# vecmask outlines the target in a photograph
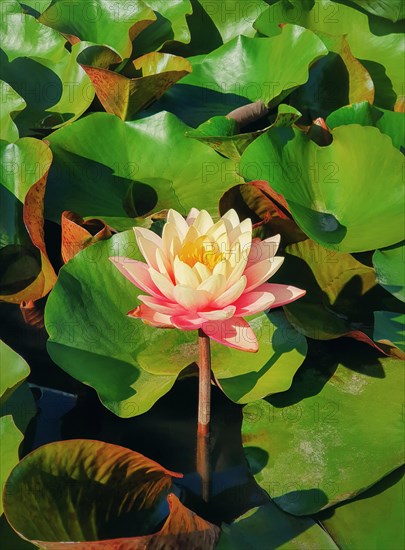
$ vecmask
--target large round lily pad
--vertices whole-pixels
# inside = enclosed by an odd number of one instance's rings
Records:
[[[306,234],[324,246],[342,252],[360,252],[388,246],[403,240],[404,234],[405,213],[403,207],[403,186],[402,179],[403,156],[393,145],[391,139],[376,128],[350,124],[332,129],[333,142],[327,146],[320,146],[298,129],[274,128],[254,141],[243,153],[241,161],[241,172],[245,179],[264,179],[270,182],[271,186],[285,197],[296,221]]]
[[[58,223],[63,210],[72,210],[83,217],[90,216],[110,220],[112,226],[119,229],[135,225],[134,218],[154,211],[170,208],[186,213],[193,207],[204,208],[216,216],[218,202],[222,193],[233,184],[243,182],[236,172],[236,163],[218,156],[214,151],[198,142],[186,138],[184,134],[189,128],[172,114],[163,112],[141,120],[130,122],[123,122],[113,115],[105,113],[94,113],[52,134],[48,139],[55,158],[49,175],[45,215]]]
[[[403,433],[403,367],[396,359],[380,358],[376,351],[354,342],[345,349],[334,347],[328,352],[326,347],[320,354],[310,356],[298,372],[290,391],[245,406],[242,430],[245,453],[256,480],[283,510],[298,515],[307,515],[358,495],[403,463],[404,444]]]

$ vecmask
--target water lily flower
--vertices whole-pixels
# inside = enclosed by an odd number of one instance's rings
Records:
[[[215,223],[207,211],[193,208],[186,219],[175,210],[169,210],[161,238],[150,230],[134,227],[138,246],[147,263],[122,257],[109,258],[125,277],[145,293],[137,297],[143,303],[127,314],[153,326],[186,330],[201,329],[208,337],[230,347],[251,352],[258,351],[258,342],[252,329],[244,317],[287,304],[303,296],[305,291],[292,286],[265,282],[281,267],[284,258],[275,256],[280,240],[279,235],[260,241],[252,238],[252,224],[250,219],[240,220],[235,210],[230,210]]]

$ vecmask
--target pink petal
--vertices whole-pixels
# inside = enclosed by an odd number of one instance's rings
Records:
[[[171,208],[168,212],[167,217],[167,222],[173,223],[176,227],[179,235],[181,239],[185,239],[184,238],[188,230],[188,225],[186,221],[181,214],[176,211],[172,209]]]
[[[175,301],[174,296],[174,286],[171,280],[166,275],[162,274],[158,271],[157,271],[150,267],[149,270],[150,276],[153,282],[161,293],[162,294],[171,301],[173,302]]]
[[[234,302],[236,309],[235,316],[239,316],[252,315],[269,309],[275,301],[275,297],[269,288],[275,285],[265,284],[255,289],[254,291],[243,294],[239,299]]]
[[[235,306],[231,305],[219,310],[205,311],[199,311],[197,314],[205,320],[214,320],[212,321],[221,320],[225,320],[230,318],[234,316],[236,310]]]
[[[210,321],[206,322],[201,326],[206,335],[218,342],[227,346],[244,351],[257,352],[258,348],[258,343],[255,335],[249,324],[242,318],[233,318],[222,321]]]
[[[154,268],[158,270],[158,266],[156,260],[156,249],[162,249],[162,239],[152,231],[147,229],[138,227],[134,227],[134,231],[138,246],[142,254],[149,265]]]
[[[146,263],[128,258],[122,257],[110,257],[109,259],[126,278],[133,284],[143,291],[156,297],[162,297],[162,294],[156,286],[151,277],[149,272],[149,268]]]
[[[247,280],[244,274],[236,283],[231,286],[217,298],[215,300],[211,305],[211,307],[219,309],[231,304],[241,296],[245,289]]]
[[[263,240],[253,240],[251,247],[247,264],[248,268],[252,265],[260,262],[274,257],[276,253],[280,243],[280,236],[279,234]]]
[[[181,285],[176,285],[174,288],[174,298],[177,303],[190,312],[194,312],[205,309],[210,303],[212,299],[210,294],[204,290],[197,290]]]
[[[200,317],[196,314],[188,313],[187,315],[181,316],[172,316],[171,321],[175,327],[184,330],[197,330],[201,327],[205,320]]]
[[[193,207],[190,211],[186,219],[186,221],[189,226],[193,224],[200,211],[197,209]]]
[[[150,308],[160,313],[161,313],[173,316],[183,315],[188,312],[177,303],[173,303],[164,298],[158,298],[150,296],[139,295],[138,299]]]
[[[159,313],[155,311],[144,305],[142,305],[128,312],[128,316],[142,319],[144,323],[157,327],[162,328],[173,328],[174,325],[171,322],[170,316]]]
[[[244,273],[247,279],[246,292],[254,289],[269,279],[281,266],[284,260],[284,257],[275,257],[270,259],[266,259],[257,263],[253,264],[249,267],[247,267]]]
[[[266,285],[262,285],[262,287],[266,286],[269,290],[275,297],[275,302],[270,306],[273,308],[282,306],[292,302],[300,298],[306,294],[306,290],[303,290],[293,286],[288,285],[276,284],[267,283]]]

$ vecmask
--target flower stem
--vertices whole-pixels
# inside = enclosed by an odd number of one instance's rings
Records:
[[[198,413],[197,450],[197,471],[200,475],[202,482],[202,496],[205,501],[209,501],[210,492],[211,478],[209,448],[209,431],[210,417],[211,395],[211,369],[210,338],[199,328],[198,338],[199,340],[199,390]]]

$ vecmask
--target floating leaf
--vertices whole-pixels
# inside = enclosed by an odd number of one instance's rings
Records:
[[[261,33],[267,36],[272,36],[279,32],[278,24],[283,23],[290,23],[303,26],[317,33],[324,33],[338,37],[345,36],[353,56],[358,59],[370,74],[375,87],[375,102],[378,106],[389,109],[393,108],[395,104],[403,102],[403,71],[402,67],[403,43],[401,34],[403,29],[400,23],[396,24],[362,12],[351,6],[326,0],[298,4],[281,0],[268,7],[255,22],[255,27]]]
[[[2,108],[0,123],[1,127],[0,132],[0,139],[10,142],[16,141],[19,137],[18,129],[13,120],[18,114],[22,110],[26,107],[26,102],[21,97],[10,85],[3,81],[0,81],[0,89]]]
[[[384,311],[376,311],[374,315],[374,339],[375,341],[394,346],[405,352],[405,314],[401,314]]]
[[[270,314],[261,314],[249,320],[259,342],[259,351],[255,354],[250,354],[213,343],[212,349],[213,357],[212,367],[215,376],[221,388],[228,397],[235,402],[242,404],[254,401],[270,394],[286,391],[291,385],[293,377],[305,358],[307,350],[306,339],[293,328],[285,318],[282,312],[270,312]]]
[[[66,547],[79,549],[94,548],[143,548],[147,549],[162,548],[166,545],[213,548],[220,531],[217,527],[203,520],[182,505],[172,492],[172,478],[182,478],[182,474],[171,472],[140,454],[122,447],[93,440],[68,440],[49,444],[39,448],[25,457],[13,471],[7,481],[4,500],[6,517],[16,531],[24,538],[38,544],[41,548],[55,550]],[[169,514],[162,528],[157,533],[157,526]],[[25,499],[19,499],[22,493]]]
[[[276,105],[295,88],[307,81],[309,67],[317,60],[327,54],[327,50],[320,39],[311,31],[291,25],[286,25],[280,34],[271,38],[263,38],[259,39],[239,36],[203,57],[199,57],[190,60],[193,66],[193,72],[182,80],[181,85],[193,86],[223,94],[223,101],[230,101],[226,96],[230,94],[252,102],[260,100],[267,106],[272,106]]]
[[[62,258],[65,263],[69,261],[75,254],[84,248],[100,240],[104,240],[110,237],[111,233],[110,229],[103,221],[95,219],[84,220],[73,212],[66,211],[62,213],[61,225],[62,231],[62,239],[61,250]]]
[[[122,59],[130,56],[132,49],[131,41],[145,28],[157,18],[149,7],[141,0],[135,0],[129,3],[124,0],[117,0],[108,4],[102,0],[90,0],[84,3],[78,3],[74,0],[55,0],[38,19],[41,23],[68,35],[72,35],[83,41],[87,41],[108,46],[118,53]]]
[[[170,390],[180,372],[198,359],[197,332],[155,328],[127,316],[127,312],[138,305],[137,296],[143,293],[123,277],[108,259],[113,255],[143,260],[137,246],[133,230],[113,236],[110,240],[96,243],[78,254],[61,269],[57,283],[47,302],[45,313],[46,328],[49,334],[48,351],[55,362],[72,376],[95,388],[103,404],[120,417],[130,417],[141,414],[151,408],[158,399]],[[250,320],[260,340],[260,351],[256,354],[244,354],[212,342],[212,365],[217,378],[225,393],[234,401],[243,402],[288,388],[295,373],[306,355],[306,341],[285,320],[281,313],[271,313],[269,317],[262,314]]]
[[[66,40],[56,31],[39,23],[34,17],[20,13],[11,13],[1,18],[1,32],[6,38],[2,43],[2,50],[0,50],[1,65],[0,76],[27,102],[27,108],[23,110],[15,121],[21,136],[31,135],[35,130],[59,127],[78,118],[90,105],[94,97],[94,90],[89,78],[76,61],[81,45],[74,45],[70,54],[65,47]]]
[[[0,156],[2,163],[2,184],[0,185],[1,205],[4,210],[3,221],[1,228],[2,248],[1,294],[0,299],[8,302],[19,303],[23,301],[36,300],[46,295],[54,285],[57,276],[47,255],[44,238],[44,228],[43,205],[46,183],[49,167],[52,161],[52,154],[49,148],[44,142],[31,138],[23,138],[14,143],[0,142]]]
[[[219,198],[227,187],[243,181],[236,173],[236,164],[220,157],[213,151],[198,142],[186,138],[184,134],[189,128],[174,116],[168,113],[161,113],[135,122],[124,122],[107,113],[95,113],[52,134],[49,139],[54,156],[54,160],[49,176],[49,188],[47,193],[46,216],[58,223],[63,210],[71,210],[83,217],[98,217],[117,229],[128,228],[128,223],[135,225],[134,218],[165,209],[173,208],[186,214],[193,206],[207,209],[211,214],[216,215]]]
[[[355,103],[361,101],[366,101],[373,103],[375,94],[373,81],[368,71],[352,54],[346,36],[333,36],[318,32],[317,34],[322,40],[329,51],[328,56],[324,57],[311,69],[308,82],[293,92],[289,101],[302,112],[306,118],[308,123],[319,117],[326,118],[332,111],[349,103]]]
[[[262,548],[268,550],[300,550],[305,547],[314,550],[334,550],[338,548],[331,537],[311,518],[298,518],[285,513],[276,506],[272,501],[257,508],[253,508],[238,518],[230,525],[223,524],[220,540],[216,548],[220,550],[257,550]]]
[[[404,303],[405,301],[404,289],[405,285],[405,273],[404,269],[405,255],[405,249],[403,244],[398,246],[383,250],[377,250],[373,256],[373,265],[374,265],[379,283],[389,292]]]
[[[135,69],[142,71],[142,76],[137,78],[130,78],[111,70],[87,65],[81,61],[81,56],[78,60],[92,81],[99,99],[106,111],[114,114],[123,120],[131,120],[138,111],[145,108],[158,99],[173,85],[191,71],[191,64],[184,58],[168,54],[153,52],[140,57],[133,62]]]
[[[405,146],[404,134],[403,129],[405,117],[403,113],[398,113],[375,107],[366,102],[360,102],[352,105],[348,105],[337,110],[330,114],[326,120],[327,126],[332,129],[339,126],[351,124],[360,124],[363,126],[376,126],[381,132],[390,136],[395,147],[399,149]]]
[[[365,10],[369,12],[378,16],[383,17],[390,20],[394,22],[404,18],[404,5],[402,0],[352,0],[352,2],[356,4]]]
[[[381,359],[375,351],[355,342],[350,346],[325,348],[317,354],[312,354],[298,372],[289,391],[246,406],[242,428],[245,453],[256,480],[283,510],[298,515],[307,515],[356,496],[402,464],[404,450],[402,412],[403,372],[396,360],[389,358]]]
[[[4,403],[7,399],[24,380],[26,379],[30,372],[29,367],[25,360],[4,343],[5,342],[0,341],[0,404]]]
[[[360,252],[388,246],[404,239],[403,229],[405,220],[403,207],[403,187],[401,179],[403,156],[392,144],[391,139],[376,128],[351,124],[346,126],[340,126],[332,130],[333,142],[327,146],[319,146],[300,130],[290,128],[282,129],[274,128],[254,141],[245,151],[241,160],[241,174],[247,179],[263,179],[269,181],[273,189],[284,196],[297,223],[306,234],[327,248],[342,252]]]
[[[190,0],[172,0],[168,3],[167,0],[144,0],[144,3],[155,12],[157,19],[140,34],[133,42],[133,51],[137,56],[146,53],[158,50],[164,45],[170,44],[174,42],[179,42],[189,44],[191,37],[186,17],[192,14],[192,6]]]
[[[31,371],[25,360],[0,340],[0,438],[1,442],[0,449],[0,492],[2,493],[7,477],[19,460],[19,448],[24,436],[23,436],[28,424],[35,412],[35,407],[32,395],[27,385],[23,383]],[[3,512],[3,506],[0,498],[0,516]]]
[[[219,117],[214,117],[205,122],[197,128],[186,133],[187,137],[193,138],[205,143],[226,157],[236,161],[240,160],[242,154],[248,145],[261,135],[266,132],[272,127],[287,127],[292,125],[302,115],[295,108],[281,104],[278,108],[278,112],[275,120],[273,124],[265,129],[244,133],[239,133],[238,123],[232,118],[223,116]]]
[[[403,505],[404,483],[404,468],[402,467],[389,475],[356,498],[319,514],[318,519],[339,547],[358,549],[365,548],[389,548],[393,550],[401,550],[405,534],[404,530],[405,522],[405,510]]]

